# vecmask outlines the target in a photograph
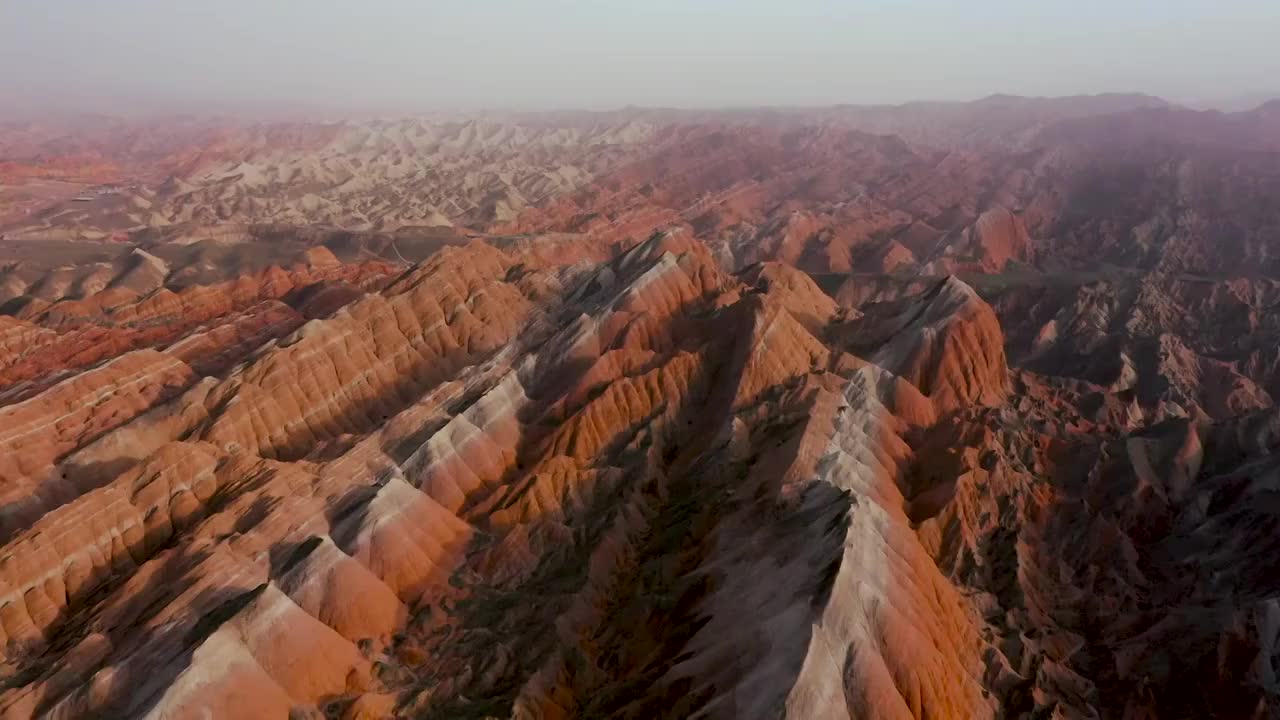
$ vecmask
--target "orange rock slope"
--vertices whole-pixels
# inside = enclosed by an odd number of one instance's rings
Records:
[[[1269,575],[1245,569],[1249,543],[1266,542],[1277,420],[1261,415],[1223,424],[1191,419],[1134,432],[1096,432],[1074,385],[1008,368],[997,313],[956,277],[927,282],[920,293],[858,308],[837,303],[799,270],[767,262],[731,275],[702,242],[675,231],[613,248],[604,262],[559,264],[560,253],[472,241],[394,274],[330,262],[182,292],[161,289],[90,313],[113,327],[221,302],[218,310],[157,335],[129,331],[105,354],[55,366],[56,378],[31,377],[1,408],[0,717],[883,718],[1141,715],[1174,707],[1202,708],[1226,692],[1238,717],[1272,712],[1273,606]],[[7,368],[83,329],[80,319],[55,322],[57,304],[0,327]],[[974,229],[975,242],[1014,253],[1018,229],[1004,216]],[[320,303],[329,290],[291,291],[341,278],[353,288]],[[1175,579],[1191,565],[1214,575],[1203,583]]]

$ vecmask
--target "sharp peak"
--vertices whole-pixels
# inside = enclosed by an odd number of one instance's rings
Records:
[[[975,289],[970,285],[962,280],[956,274],[950,274],[943,278],[935,287],[935,295],[946,294],[962,294],[965,298],[980,299]]]

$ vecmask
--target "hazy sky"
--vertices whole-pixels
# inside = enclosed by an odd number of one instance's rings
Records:
[[[609,108],[628,104],[701,107],[720,106],[896,102],[914,99],[970,99],[996,92],[1037,95],[1139,90],[1176,100],[1213,99],[1280,90],[1280,0],[964,0],[581,0],[0,0],[0,105],[93,109],[318,108],[380,111],[493,108]]]

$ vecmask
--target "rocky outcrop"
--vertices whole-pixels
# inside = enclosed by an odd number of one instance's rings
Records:
[[[94,370],[65,380],[33,399],[0,409],[0,482],[5,534],[77,491],[53,467],[54,462],[178,393],[194,380],[190,367],[173,357],[155,351],[145,350],[123,355]]]
[[[984,290],[1008,335],[1008,351],[1014,363],[1043,374],[1069,376],[1130,396],[1149,421],[1201,415],[1223,420],[1242,413],[1272,407],[1280,386],[1270,351],[1280,331],[1266,309],[1280,298],[1275,280],[1256,278],[1214,280],[1150,274],[1069,280],[1045,286],[1039,283],[1013,283]]]
[[[301,324],[281,302],[260,303],[160,350],[134,351],[3,410],[20,415],[54,407],[70,432],[43,450],[11,438],[28,455],[23,474],[52,463],[60,490],[16,524],[0,558],[5,662],[18,673],[0,697],[5,716],[256,714],[380,706],[390,696],[397,712],[452,715],[495,704],[520,717],[554,713],[646,717],[680,691],[678,708],[717,717],[765,717],[781,704],[792,717],[851,717],[867,702],[975,716],[992,712],[974,667],[978,624],[917,539],[908,519],[904,477],[913,455],[907,434],[932,425],[940,402],[948,409],[994,398],[960,390],[948,363],[906,363],[914,379],[830,344],[843,328],[836,306],[808,278],[782,266],[763,266],[740,278],[725,274],[705,245],[679,233],[654,236],[594,268],[537,266],[483,243],[447,250],[331,314]],[[986,337],[962,328],[983,318],[959,285],[932,299],[922,316],[887,334],[886,345],[929,331],[952,353]],[[125,411],[100,417],[88,389],[111,381],[140,394]],[[296,326],[285,336],[259,329],[261,317]],[[254,706],[240,705],[245,687],[260,695]]]
[[[1255,565],[1259,530],[1275,518],[1257,505],[1259,485],[1273,475],[1275,419],[1270,411],[1216,424],[1174,420],[1119,436],[1060,434],[1036,413],[1029,422],[1005,413],[979,412],[940,428],[920,449],[911,483],[919,487],[921,532],[944,571],[976,599],[984,621],[986,683],[1002,707],[1030,712],[1051,708],[1067,714],[1090,714],[1107,707],[1118,713],[1153,716],[1267,717],[1275,713],[1276,697],[1263,679],[1274,665],[1273,632],[1265,620],[1272,592]]]
[[[289,333],[302,323],[302,316],[284,302],[297,299],[300,310],[316,312],[322,304],[330,313],[360,295],[360,290],[317,302],[304,291],[324,283],[342,282],[354,289],[379,283],[395,269],[385,263],[337,264],[331,253],[310,256],[315,263],[299,265],[288,272],[277,267],[224,282],[171,289],[165,285],[168,269],[162,260],[136,248],[119,272],[99,290],[82,297],[55,296],[52,302],[23,305],[18,318],[6,318],[0,337],[0,363],[0,401],[13,402],[31,396],[63,376],[135,349],[172,347],[177,356],[192,363],[198,373],[215,373],[230,366],[266,341]],[[141,284],[139,272],[149,278]]]
[[[252,128],[41,135],[38,129],[0,128],[1,176],[82,182],[139,177],[101,202],[0,205],[0,263],[0,717],[703,718],[1271,717],[1277,713],[1275,502],[1280,381],[1273,113],[1190,113],[1144,97],[1029,99],[996,96],[973,103],[723,113],[662,111],[257,126]]]
[[[944,412],[972,404],[999,404],[1007,394],[1008,382],[1003,335],[994,311],[972,288],[952,276],[920,294],[873,306],[862,306],[863,315],[842,325],[838,331],[838,337],[847,338],[848,347],[906,379],[932,399],[938,410]]]

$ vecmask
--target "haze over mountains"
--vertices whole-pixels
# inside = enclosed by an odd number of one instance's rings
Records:
[[[1229,113],[1191,110],[1144,94],[1030,99],[999,94],[975,102],[711,111],[653,109],[251,124],[198,118],[7,123],[0,130],[0,718],[659,718],[1268,718],[1280,714],[1280,574],[1274,567],[1280,523],[1280,104]]]

